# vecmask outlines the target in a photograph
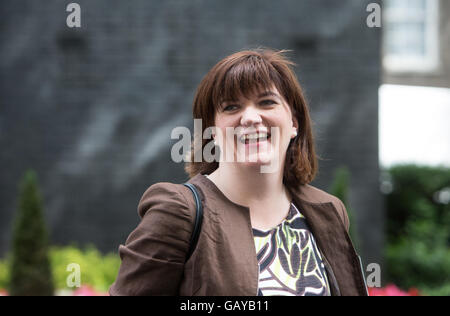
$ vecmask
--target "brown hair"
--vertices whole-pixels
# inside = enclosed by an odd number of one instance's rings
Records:
[[[318,167],[318,162],[315,152],[311,121],[308,107],[301,87],[294,72],[291,68],[295,64],[283,55],[287,50],[276,51],[269,49],[257,49],[240,51],[223,59],[214,66],[205,76],[198,87],[193,101],[193,119],[202,119],[202,136],[205,129],[215,125],[215,114],[223,100],[236,100],[243,96],[250,95],[261,90],[266,91],[273,85],[277,88],[289,105],[293,115],[297,120],[299,126],[297,138],[292,139],[287,150],[283,178],[284,184],[291,188],[297,188],[301,184],[310,183],[315,177]],[[190,150],[190,160],[185,165],[185,171],[192,177],[199,173],[204,174],[210,174],[219,167],[219,162],[194,162],[194,150]],[[210,140],[202,139],[201,151]]]

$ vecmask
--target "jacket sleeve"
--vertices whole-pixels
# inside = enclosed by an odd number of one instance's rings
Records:
[[[172,295],[178,295],[178,290],[183,274],[185,257],[189,248],[189,242],[192,231],[193,221],[186,198],[179,191],[179,185],[170,183],[158,183],[151,186],[143,195],[138,206],[138,211],[141,221],[135,230],[128,237],[125,244],[119,247],[119,254],[122,261],[117,278],[108,293],[113,296]]]
[[[338,207],[339,214],[346,230],[348,233],[349,231],[349,227],[350,225],[347,211],[345,206],[343,202],[339,199],[338,198],[338,202],[339,208]]]

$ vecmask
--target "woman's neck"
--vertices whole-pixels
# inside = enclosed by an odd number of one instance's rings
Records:
[[[249,167],[223,163],[212,173],[208,177],[231,201],[244,206],[278,203],[281,201],[291,200],[290,196],[283,183],[283,168],[280,168],[280,171],[273,173],[261,173],[259,167]]]

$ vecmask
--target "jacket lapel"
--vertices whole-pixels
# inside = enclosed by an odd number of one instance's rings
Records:
[[[300,198],[298,192],[291,195],[305,217],[316,241],[323,254],[328,265],[330,265],[333,275],[330,281],[335,278],[338,284],[338,288],[334,290],[339,291],[341,295],[347,296],[352,295],[365,295],[365,290],[361,284],[364,284],[361,273],[356,253],[348,235],[335,207],[332,202],[322,203],[314,203],[306,201]]]

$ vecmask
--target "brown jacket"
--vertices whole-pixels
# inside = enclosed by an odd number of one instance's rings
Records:
[[[164,182],[154,184],[144,193],[137,209],[142,221],[129,236],[125,245],[118,248],[122,262],[117,279],[110,289],[110,295],[161,295],[244,296],[257,296],[258,284],[258,265],[253,238],[249,211],[247,207],[233,203],[205,175],[199,174],[188,181],[196,186],[201,196],[204,210],[203,223],[197,246],[189,260],[185,263],[195,216],[195,204],[191,190],[182,185]],[[339,199],[310,185],[301,185],[297,191],[291,191],[294,203],[305,217],[321,251],[328,275],[332,295],[367,295],[359,258],[348,235],[349,222],[345,207]]]

